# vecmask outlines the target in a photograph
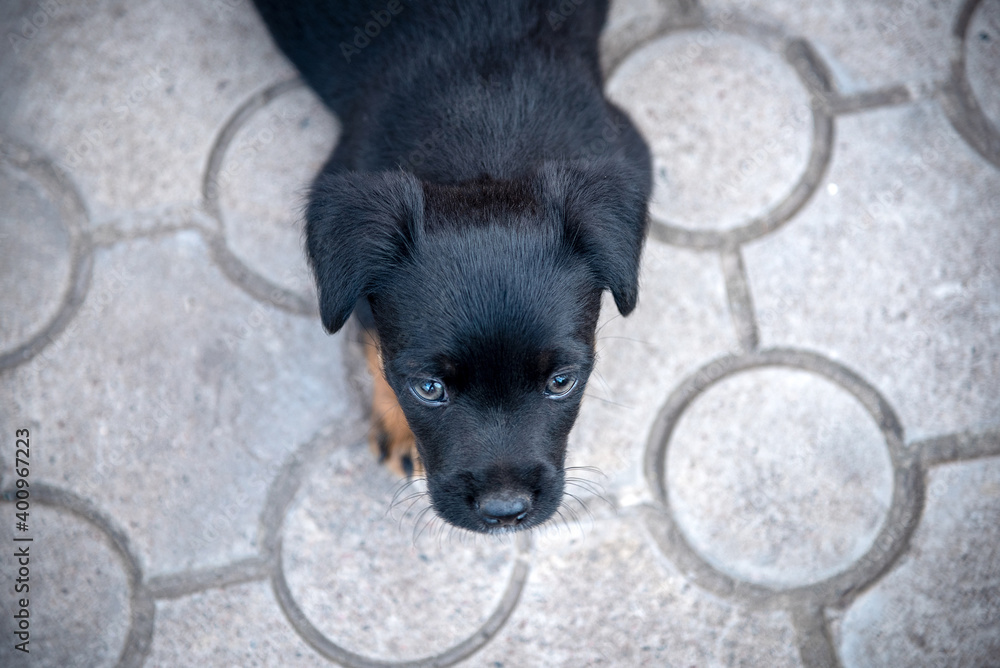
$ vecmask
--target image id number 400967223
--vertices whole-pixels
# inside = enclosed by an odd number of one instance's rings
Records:
[[[20,429],[16,431],[15,471],[16,477],[14,487],[8,495],[13,500],[15,509],[14,558],[14,585],[15,605],[13,606],[14,630],[13,646],[18,651],[29,653],[30,629],[29,597],[30,589],[30,548],[33,538],[29,535],[30,503],[29,476],[30,434],[28,429]]]

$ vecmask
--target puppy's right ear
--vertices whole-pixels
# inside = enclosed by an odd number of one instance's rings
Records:
[[[338,332],[350,315],[358,299],[373,293],[395,265],[404,257],[422,229],[424,201],[421,185],[412,174],[397,172],[350,172],[319,175],[311,190],[306,215],[306,249],[318,288],[320,316],[328,333]]]

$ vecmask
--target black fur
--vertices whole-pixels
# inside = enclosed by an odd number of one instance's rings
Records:
[[[386,373],[417,440],[435,510],[448,522],[475,531],[531,527],[551,517],[562,501],[566,442],[594,361],[594,338],[602,290],[610,290],[622,315],[637,304],[639,258],[646,230],[646,204],[651,186],[648,149],[624,113],[603,98],[596,42],[606,14],[606,1],[576,0],[549,3],[524,0],[457,0],[433,2],[256,1],[276,41],[342,123],[343,137],[312,188],[307,214],[307,250],[317,280],[322,321],[329,332],[339,330],[356,306],[380,340]],[[425,378],[442,382],[447,394],[444,402],[428,406],[411,388]],[[576,388],[558,399],[547,391],[575,376]]]

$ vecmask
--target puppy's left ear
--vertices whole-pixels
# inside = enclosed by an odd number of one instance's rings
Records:
[[[359,299],[377,292],[394,266],[404,258],[421,232],[424,203],[421,185],[413,175],[400,172],[350,172],[321,174],[314,183],[306,213],[306,249],[317,283],[320,315],[325,329],[331,333],[338,331],[353,311]]]
[[[647,204],[650,188],[649,175],[622,161],[612,160],[601,161],[546,162],[541,171],[545,201],[562,222],[564,237],[576,252],[585,258],[603,288],[610,290],[620,313],[627,316],[635,307],[637,302],[639,261],[648,225]]]

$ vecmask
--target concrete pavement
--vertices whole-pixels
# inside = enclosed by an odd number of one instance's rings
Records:
[[[600,362],[569,445],[573,498],[549,527],[503,542],[453,531],[430,516],[419,483],[406,487],[374,462],[365,443],[368,378],[352,336],[323,334],[301,246],[302,191],[338,139],[338,123],[297,80],[244,0],[205,2],[16,0],[0,8],[0,323],[0,664],[7,666],[637,666],[1000,666],[1000,1],[984,0],[800,3],[783,0],[622,0],[615,4],[602,44],[609,96],[627,109],[654,149],[656,182],[639,308],[625,320],[608,303],[599,336]],[[17,549],[29,549],[30,602],[19,604]],[[15,649],[22,608],[29,610],[30,655]],[[27,526],[18,528],[18,478],[29,483]],[[28,472],[16,460],[18,429],[29,434]]]

